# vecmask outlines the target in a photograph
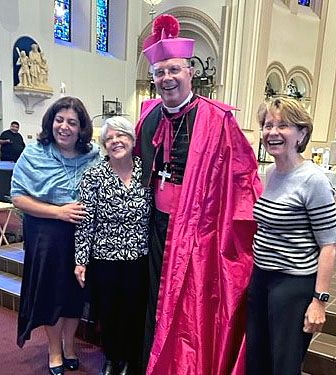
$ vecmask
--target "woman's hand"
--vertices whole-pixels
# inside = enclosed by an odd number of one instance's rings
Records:
[[[318,269],[315,288],[316,291],[328,291],[334,268],[334,263],[336,252],[335,244],[333,243],[331,244],[327,244],[322,246],[320,252],[318,263]],[[319,300],[315,298],[313,298],[305,313],[304,326],[303,331],[305,332],[312,333],[321,331],[322,327],[325,322],[326,318],[325,313],[325,302]]]
[[[78,203],[71,203],[60,206],[58,206],[58,219],[76,224],[80,224],[80,223],[84,218],[86,214],[85,208],[82,204],[77,202]]]
[[[81,287],[84,288],[85,284],[85,283],[86,265],[77,265],[74,272],[77,279]]]
[[[12,200],[15,207],[20,209],[24,212],[30,215],[37,217],[44,218],[57,219],[70,222],[75,224],[79,224],[84,218],[86,214],[85,207],[84,205],[78,202],[74,203],[70,203],[60,206],[40,201],[30,196],[13,196]]]
[[[322,329],[322,327],[326,320],[325,313],[325,303],[316,299],[317,298],[313,298],[312,302],[309,305],[305,314],[304,324],[303,331],[307,333],[311,333],[320,332]]]

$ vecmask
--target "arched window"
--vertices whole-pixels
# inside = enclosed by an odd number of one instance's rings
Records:
[[[266,81],[265,92],[265,94],[266,98],[273,97],[273,96],[281,94],[283,90],[283,86],[281,80],[281,78],[277,72],[273,71],[269,75]]]
[[[69,42],[71,41],[71,0],[54,0],[54,38],[64,41]]]
[[[303,97],[303,94],[299,91],[297,81],[292,78],[288,84],[287,87],[287,95],[292,97],[295,98],[299,99]]]
[[[96,30],[96,41],[97,39],[96,46],[97,50],[103,52],[107,52],[108,50],[108,26],[109,22],[108,17],[109,12],[108,5],[108,0],[97,0],[97,7]]]
[[[298,0],[298,3],[299,5],[308,6],[309,8],[310,4],[310,0]]]

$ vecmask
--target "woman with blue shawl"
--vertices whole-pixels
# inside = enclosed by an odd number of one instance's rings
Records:
[[[47,111],[42,120],[42,130],[36,143],[29,144],[22,153],[14,169],[11,192],[13,204],[24,212],[23,228],[24,242],[26,250],[19,310],[17,343],[21,348],[30,337],[32,329],[44,326],[49,345],[49,374],[64,375],[64,369],[77,370],[80,365],[74,349],[74,337],[78,322],[82,314],[84,297],[73,272],[74,266],[74,237],[75,225],[81,222],[85,215],[85,207],[78,202],[79,184],[84,171],[99,161],[99,147],[90,143],[93,130],[90,118],[83,104],[78,98],[64,97],[55,102]]]

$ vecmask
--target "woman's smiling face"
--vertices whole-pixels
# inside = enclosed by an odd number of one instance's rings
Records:
[[[280,110],[276,110],[271,113],[269,112],[267,113],[264,124],[262,130],[263,138],[263,142],[265,146],[267,152],[275,158],[297,156],[298,152],[297,148],[298,144],[302,142],[306,134],[306,129],[299,130],[297,126],[293,124],[289,124],[283,121],[281,117]]]
[[[68,152],[72,153],[75,149],[75,146],[79,136],[80,128],[80,123],[77,112],[70,108],[68,109],[63,109],[56,113],[53,124],[53,138],[54,136],[56,146],[62,151]]]
[[[112,159],[119,160],[124,158],[131,157],[133,149],[134,144],[133,140],[131,136],[119,130],[113,129],[114,128],[109,128],[106,134],[105,146],[109,157]]]

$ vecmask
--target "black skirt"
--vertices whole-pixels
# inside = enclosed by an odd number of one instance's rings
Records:
[[[100,323],[101,330],[102,344],[106,359],[113,360],[121,360],[138,361],[142,346],[147,297],[148,283],[148,256],[143,256],[135,260],[100,260],[92,259],[89,266],[92,289],[92,307]]]
[[[74,273],[75,264],[74,258],[75,247],[74,240],[75,225],[61,220],[38,218],[25,214],[23,222],[23,232],[25,247],[25,257],[18,320],[18,329],[17,344],[22,348],[26,340],[30,339],[31,331],[35,328],[45,325],[55,325],[60,317],[75,318],[80,318],[83,310],[84,292],[77,282]]]

